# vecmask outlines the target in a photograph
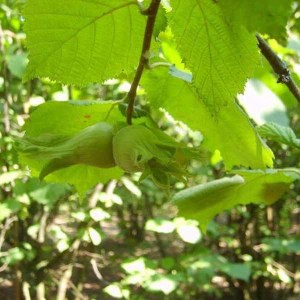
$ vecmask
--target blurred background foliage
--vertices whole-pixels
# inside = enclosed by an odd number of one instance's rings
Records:
[[[83,89],[63,86],[46,80],[33,80],[23,84],[22,76],[27,63],[27,54],[25,46],[25,35],[22,30],[23,21],[20,13],[24,0],[1,0],[0,5],[0,152],[0,299],[59,299],[130,299],[134,300],[151,299],[182,300],[203,299],[257,300],[270,299],[300,299],[300,236],[300,184],[293,184],[291,191],[275,204],[269,207],[250,205],[237,207],[218,216],[210,223],[206,235],[200,231],[197,222],[177,217],[175,208],[168,201],[166,194],[147,180],[139,184],[136,176],[124,176],[120,180],[98,185],[83,198],[78,195],[71,186],[60,184],[49,184],[30,177],[27,168],[19,165],[17,155],[13,145],[13,136],[21,135],[21,128],[31,111],[40,104],[50,100],[56,101],[102,99],[121,99],[128,90],[128,82],[111,80],[102,85],[91,85]],[[285,86],[277,84],[269,66],[262,60],[262,68],[248,84],[244,95],[239,97],[241,103],[256,123],[261,124],[270,120],[283,125],[290,125],[300,137],[299,110]],[[288,29],[289,37],[287,45],[280,45],[275,41],[271,41],[272,47],[288,62],[295,73],[300,73],[299,5],[295,5]],[[196,175],[187,182],[190,186],[222,177],[224,170],[220,157],[216,151],[208,164],[190,164],[190,172]],[[153,112],[153,116],[162,128],[175,137],[189,143],[199,143],[202,135],[192,132],[163,112]],[[299,167],[299,152],[284,145],[270,144],[276,155],[275,167]],[[183,189],[183,184],[174,182],[174,190]],[[144,102],[142,89],[140,95],[141,106]]]

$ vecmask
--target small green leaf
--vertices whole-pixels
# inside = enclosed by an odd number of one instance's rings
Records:
[[[139,273],[145,270],[146,268],[145,260],[144,258],[140,258],[130,262],[126,262],[122,264],[122,268],[129,274]]]
[[[0,203],[0,221],[1,221],[8,217],[12,214],[18,212],[21,208],[21,204],[17,199],[11,198],[10,199],[6,199],[3,203]]]
[[[300,149],[300,139],[297,138],[293,130],[289,127],[282,126],[274,123],[267,123],[263,125],[258,127],[257,129],[260,135],[265,138],[275,141],[279,143],[285,144],[294,148]]]
[[[93,245],[97,246],[101,244],[102,240],[101,234],[95,229],[91,227],[88,228],[88,233],[92,243],[93,243]]]
[[[19,262],[26,258],[26,251],[21,247],[14,247],[9,250],[6,257],[5,258],[5,262],[10,265],[14,265]]]
[[[175,230],[175,226],[174,222],[161,218],[157,218],[153,219],[149,219],[146,224],[145,229],[146,227],[146,230],[152,231],[160,233],[170,233],[174,231]]]
[[[243,280],[247,282],[249,280],[251,273],[251,268],[248,264],[232,263],[224,263],[219,265],[221,270],[222,271],[231,277],[234,278]]]
[[[131,180],[126,177],[123,177],[121,180],[124,185],[128,190],[129,191],[138,198],[141,198],[142,197],[142,193],[138,186],[134,184]]]
[[[7,58],[8,63],[8,67],[11,73],[15,76],[19,78],[22,78],[24,74],[28,61],[27,56],[27,54],[21,53],[23,54],[9,55]]]
[[[56,246],[57,248],[57,249],[60,253],[68,249],[69,247],[70,249],[70,246],[67,240],[63,239],[64,240],[59,240]]]
[[[123,297],[123,293],[120,285],[116,283],[112,283],[114,284],[111,284],[104,288],[104,292],[113,297],[117,299],[122,299]]]
[[[174,267],[175,269],[176,264],[176,260],[172,257],[164,257],[160,262],[160,263],[162,267],[163,268],[169,271],[171,271]]]
[[[51,206],[58,200],[67,193],[70,189],[70,187],[66,185],[62,184],[49,184],[43,183],[36,179],[37,180],[31,179],[29,187],[28,185],[29,193],[30,197],[34,199],[37,202],[44,205]]]
[[[156,274],[148,280],[145,285],[146,289],[150,291],[162,292],[166,295],[168,295],[173,292],[176,288],[178,286],[179,282],[178,278],[174,275],[170,275]]]
[[[102,209],[98,207],[90,210],[90,215],[92,219],[96,222],[98,222],[106,219],[110,217],[109,213],[108,213]]]
[[[148,259],[144,257],[140,257],[140,258],[126,262],[122,263],[121,267],[129,274],[136,274],[150,276],[148,275],[153,275],[156,273],[154,269],[157,267],[157,262],[153,260]]]
[[[176,230],[178,234],[183,241],[191,244],[195,244],[201,240],[202,236],[202,234],[199,228],[198,222],[194,220],[186,220],[183,218],[177,218],[174,220],[176,224]]]

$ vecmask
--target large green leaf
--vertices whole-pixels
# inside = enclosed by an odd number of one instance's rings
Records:
[[[179,214],[187,218],[197,219],[204,230],[210,220],[217,214],[238,204],[246,204],[250,203],[265,204],[273,204],[284,192],[288,190],[291,183],[296,179],[300,179],[300,174],[299,170],[293,169],[283,169],[281,170],[251,171],[237,171],[235,176],[231,178],[225,178],[213,181],[208,183],[195,186],[181,191],[174,195],[173,200],[179,210]]]
[[[191,0],[189,1],[179,0],[172,1],[173,9],[169,19],[171,28],[173,32],[183,58],[188,68],[192,71],[194,82],[204,102],[209,105],[212,112],[218,111],[221,104],[225,106],[229,103],[233,102],[237,93],[242,92],[247,79],[252,76],[255,69],[258,63],[258,54],[255,37],[249,33],[245,28],[234,22],[227,22],[220,8],[210,0]]]
[[[29,50],[29,64],[25,78],[46,77],[61,82],[82,85],[92,82],[101,82],[124,72],[131,71],[138,61],[141,49],[138,45],[142,45],[142,41],[146,18],[140,14],[137,1],[129,0],[112,1],[108,0],[74,0],[70,1],[62,0],[28,0],[24,10],[24,15],[26,20],[25,31],[27,35],[27,43]]]
[[[44,134],[65,135],[73,135],[85,128],[98,122],[105,121],[112,123],[124,120],[123,117],[113,102],[104,102],[72,101],[67,102],[48,102],[40,106],[31,114],[31,118],[28,120],[24,127],[27,137],[37,137]],[[104,169],[83,165],[76,165],[55,172],[47,177],[46,181],[57,182],[67,182],[74,185],[80,192],[83,192],[100,182],[105,182],[110,179],[120,177],[123,173],[121,169],[116,167]],[[33,176],[38,176],[41,170],[48,161],[37,160],[31,157],[19,154],[20,162],[30,167]]]
[[[234,103],[228,103],[227,106],[220,106],[217,114],[211,114],[210,109],[198,94],[196,89],[189,83],[169,75],[165,70],[152,70],[145,74],[143,81],[143,85],[147,92],[148,97],[152,105],[157,108],[161,107],[166,109],[175,119],[183,121],[193,130],[200,130],[204,137],[204,143],[212,152],[216,149],[220,150],[227,168],[229,169],[235,165],[243,165],[247,167],[258,168],[265,168],[265,166],[272,166],[272,161],[273,155],[270,149],[261,141],[244,112]]]
[[[240,1],[232,0],[222,0],[218,2],[223,11],[226,18],[230,21],[235,21],[245,25],[250,32],[258,32],[269,35],[272,37],[279,39],[286,39],[286,27],[288,18],[291,14],[292,5],[292,0],[238,0]]]

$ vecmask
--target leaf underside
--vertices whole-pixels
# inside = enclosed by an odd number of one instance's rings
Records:
[[[220,8],[210,0],[204,0],[200,1],[196,0],[187,1],[179,0],[174,0],[172,12],[169,17],[170,26],[175,37],[180,52],[186,65],[193,73],[193,80],[202,100],[211,111],[215,112],[219,110],[221,106],[225,106],[229,103],[233,102],[237,94],[243,91],[247,79],[253,75],[255,69],[258,64],[258,53],[255,36],[249,33],[244,27],[237,23],[233,22],[227,22]]]
[[[157,108],[161,107],[167,110],[175,119],[180,120],[187,124],[191,129],[200,131],[204,136],[204,145],[213,152],[216,149],[220,150],[227,169],[231,169],[234,166],[242,165],[246,167],[259,168],[263,169],[267,166],[272,166],[273,155],[270,149],[265,145],[256,132],[245,113],[237,106],[235,102],[230,102],[226,106],[222,106],[217,114],[212,114],[209,108],[198,93],[196,88],[187,82],[170,76],[166,71],[161,69],[146,73],[143,81],[143,85],[147,92],[148,97],[153,107]],[[155,83],[155,89],[151,88]]]
[[[262,34],[267,34],[271,37],[283,42],[286,38],[286,26],[288,19],[292,12],[292,0],[243,0],[235,1],[237,0],[222,0],[217,3],[221,8],[228,21],[234,21],[241,24],[244,24],[249,31],[254,33],[258,32]]]
[[[291,183],[296,179],[300,179],[300,174],[298,170],[288,169],[277,170],[276,169],[263,171],[237,171],[235,176],[231,178],[224,178],[190,188],[182,191],[176,194],[173,199],[179,210],[179,214],[185,217],[198,220],[202,228],[205,229],[207,225],[214,216],[223,211],[231,208],[239,204],[247,204],[251,203],[262,204],[271,204],[278,200],[284,192],[288,190]]]
[[[94,82],[100,82],[118,75],[132,71],[137,64],[140,52],[140,48],[135,45],[142,45],[143,34],[146,18],[140,14],[136,1],[122,0],[117,1],[103,0],[86,1],[80,0],[65,1],[59,0],[28,0],[24,8],[25,30],[27,37],[27,44],[29,51],[29,64],[26,74],[26,79],[38,77],[48,77],[53,80],[67,84],[85,85]]]

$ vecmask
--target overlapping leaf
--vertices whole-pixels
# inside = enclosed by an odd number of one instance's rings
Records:
[[[258,168],[265,168],[265,166],[272,166],[272,161],[273,155],[270,149],[261,141],[244,112],[234,103],[228,103],[227,106],[220,107],[219,111],[217,115],[211,114],[209,106],[204,102],[192,85],[187,82],[171,76],[164,70],[152,70],[145,74],[143,84],[147,92],[148,97],[152,105],[157,108],[161,107],[166,109],[175,119],[183,121],[193,130],[200,130],[204,137],[204,143],[212,152],[216,149],[220,150],[224,159],[225,164],[228,169],[235,165],[243,165],[247,167]]]
[[[67,102],[48,102],[38,107],[31,115],[31,117],[25,125],[26,137],[37,137],[44,134],[63,135],[67,135],[71,136],[77,133],[83,129],[98,122],[105,121],[112,123],[122,121],[123,117],[116,107],[112,107],[113,102],[104,102],[71,101]],[[105,169],[82,165],[76,165],[55,172],[47,177],[47,181],[69,183],[73,184],[80,192],[83,192],[100,182],[106,182],[110,179],[120,177],[123,173],[121,169],[116,167]],[[30,166],[33,176],[38,176],[41,170],[48,161],[39,160],[20,154],[20,163]]]
[[[200,1],[196,0],[187,1],[181,0],[172,1],[173,9],[169,19],[171,28],[173,32],[179,48],[187,67],[192,71],[195,85],[197,87],[203,101],[210,106],[211,111],[218,111],[220,105],[226,105],[231,102],[233,102],[236,95],[243,90],[247,78],[251,77],[258,62],[258,54],[255,37],[249,34],[245,28],[234,22],[227,22],[219,6],[214,3],[210,0],[204,0]]]
[[[285,169],[281,170],[251,171],[238,171],[234,177],[230,178],[225,178],[217,180],[204,184],[192,187],[177,193],[172,199],[178,207],[180,215],[198,220],[203,229],[205,229],[210,220],[217,214],[238,204],[246,204],[250,203],[263,204],[271,204],[278,200],[283,193],[288,190],[291,183],[296,179],[300,179],[300,174],[299,170],[293,169]]]
[[[29,50],[29,63],[26,78],[45,77],[65,83],[82,85],[92,82],[101,82],[121,73],[133,70],[138,61],[145,24],[145,17],[141,15],[137,6],[137,1],[129,0],[110,1],[106,0],[74,0],[70,1],[60,0],[28,0],[24,10],[24,14],[26,21],[25,29],[27,36],[27,43]]]
[[[263,34],[267,34],[274,38],[281,40],[286,39],[286,27],[288,18],[291,14],[292,4],[292,0],[244,0],[222,0],[218,2],[223,11],[225,16],[230,22],[235,21],[246,26],[251,32],[259,32]]]
[[[270,139],[279,143],[282,143],[290,146],[294,148],[300,149],[300,139],[298,139],[293,130],[289,127],[281,126],[277,124],[273,123],[267,123],[257,128],[260,135],[265,138]]]

